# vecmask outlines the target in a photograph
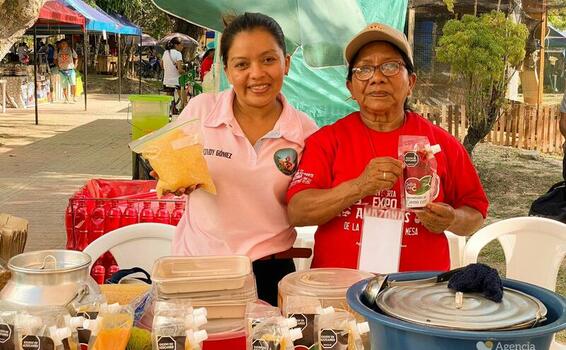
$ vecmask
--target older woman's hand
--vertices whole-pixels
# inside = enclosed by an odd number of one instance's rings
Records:
[[[423,210],[416,211],[416,215],[423,225],[430,231],[436,233],[442,233],[446,230],[453,224],[456,219],[456,213],[454,208],[448,204],[444,203],[433,202],[428,204]]]
[[[380,191],[392,188],[402,174],[403,170],[403,163],[396,159],[389,157],[379,157],[371,160],[362,173],[355,181],[361,191],[362,198],[376,193]]]
[[[180,196],[184,194],[188,195],[198,188],[200,186],[198,185],[193,185],[186,188],[182,188],[176,189],[178,190],[174,192],[168,191],[164,191],[164,195],[166,195],[170,193],[174,193],[176,196]],[[153,170],[150,172],[150,176],[151,176],[157,180],[159,180],[159,177],[157,173]]]

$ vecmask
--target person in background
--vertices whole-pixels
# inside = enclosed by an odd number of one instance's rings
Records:
[[[562,136],[566,138],[566,92],[565,90],[560,106],[560,117],[559,126]],[[563,150],[564,154],[563,161],[563,168],[562,172],[564,180],[566,180],[566,141],[563,145]]]
[[[203,81],[206,74],[207,73],[211,70],[213,64],[215,52],[215,48],[213,44],[212,46],[208,48],[206,52],[204,53],[200,67],[200,75],[201,81]]]
[[[54,60],[55,54],[55,50],[54,46],[50,43],[46,46],[48,46],[47,53],[47,60],[50,68],[51,68],[55,67]]]
[[[67,40],[64,39],[60,41],[60,47],[55,57],[55,63],[58,67],[61,80],[61,84],[63,88],[63,92],[65,99],[65,103],[69,103],[68,91],[70,86],[72,98],[72,102],[76,103],[76,75],[75,68],[77,63],[78,57],[77,53],[69,47]]]
[[[161,62],[162,68],[164,71],[163,83],[164,91],[169,95],[174,96],[176,91],[179,87],[179,79],[180,75],[185,73],[183,65],[182,51],[183,45],[179,37],[173,37],[166,46],[166,50],[163,55]],[[174,106],[173,114],[178,114],[176,107]]]
[[[320,130],[307,139],[304,154],[287,194],[290,225],[301,226],[318,225],[315,240],[312,267],[334,267],[357,268],[365,204],[390,208],[401,208],[403,188],[398,181],[403,171],[403,163],[397,158],[400,135],[415,135],[426,136],[431,145],[440,144],[441,152],[435,155],[438,164],[439,190],[437,198],[420,211],[408,211],[405,215],[399,271],[446,271],[451,266],[447,239],[443,232],[447,230],[462,236],[471,235],[481,226],[487,214],[488,202],[477,173],[463,145],[454,137],[407,107],[407,101],[416,84],[411,48],[404,34],[382,23],[372,23],[347,43],[344,55],[348,64],[347,87],[353,99],[359,106],[359,110]]]
[[[18,56],[19,62],[23,64],[28,64],[29,62],[29,50],[27,45],[25,42],[21,42],[20,44],[19,42],[18,48],[16,52]]]
[[[247,255],[253,262],[253,269],[257,282],[259,298],[277,306],[277,288],[279,280],[295,269],[292,256],[288,251],[296,240],[296,232],[287,219],[285,194],[302,153],[305,139],[317,129],[316,124],[305,114],[294,109],[281,93],[284,78],[290,67],[290,56],[287,52],[283,33],[278,23],[271,17],[258,13],[245,13],[228,23],[223,33],[220,48],[224,70],[232,88],[218,94],[204,93],[192,98],[179,117],[180,122],[200,117],[205,159],[217,190],[216,196],[197,188],[188,195],[187,210],[178,224],[172,245],[173,255],[194,256],[219,255]]]

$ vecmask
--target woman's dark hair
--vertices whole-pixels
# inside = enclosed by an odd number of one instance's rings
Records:
[[[227,65],[228,57],[228,52],[236,35],[243,31],[251,31],[258,28],[263,29],[270,33],[274,38],[285,55],[286,53],[286,48],[284,35],[282,30],[278,23],[271,17],[260,13],[249,13],[247,12],[239,16],[226,16],[224,19],[225,28],[221,38],[220,49],[222,60],[225,66]]]
[[[409,75],[413,74],[415,72],[415,68],[413,64],[407,55],[395,45],[391,43],[387,42],[399,53],[404,63],[406,69]],[[348,68],[347,80],[351,82],[353,75],[353,69],[358,57],[359,53],[361,49],[351,58]],[[411,110],[409,102],[407,97],[404,103],[404,110]]]
[[[167,44],[165,48],[167,49],[165,50],[170,50],[174,48],[175,48],[175,46],[181,43],[181,41],[179,37],[173,37]]]

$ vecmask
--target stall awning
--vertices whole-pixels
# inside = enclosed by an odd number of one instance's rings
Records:
[[[120,29],[120,24],[116,22],[113,18],[101,10],[93,7],[81,0],[63,0],[66,4],[70,6],[79,13],[86,18],[86,27],[87,31],[93,31],[100,32],[105,31],[111,33],[118,33]]]
[[[62,0],[48,0],[43,6],[40,10],[39,17],[37,23],[45,24],[60,23],[79,25],[84,28],[85,24],[85,17],[79,13],[69,8],[64,4]]]
[[[109,13],[110,16],[116,21],[120,24],[120,29],[119,33],[123,35],[135,35],[137,36],[141,34],[141,28],[134,24],[125,17],[119,14],[115,13]]]

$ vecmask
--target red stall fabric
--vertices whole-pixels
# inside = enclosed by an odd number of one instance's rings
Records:
[[[38,23],[51,23],[55,22],[59,23],[74,24],[80,25],[81,27],[85,27],[85,17],[79,13],[73,10],[68,7],[60,0],[48,0],[43,6],[40,11]]]

